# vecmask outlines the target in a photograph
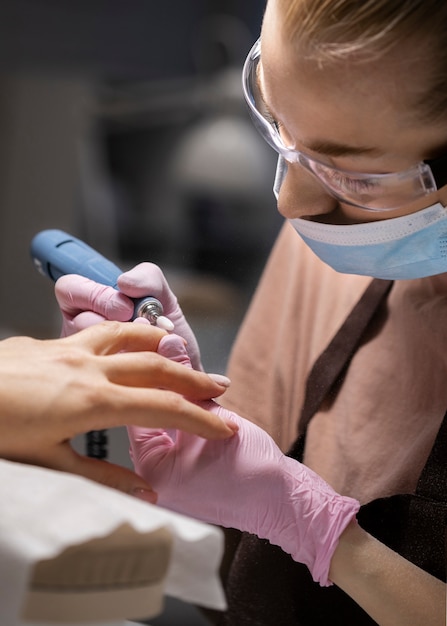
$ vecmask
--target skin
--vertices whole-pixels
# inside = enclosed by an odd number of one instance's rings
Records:
[[[381,626],[445,626],[446,614],[446,585],[439,580],[434,578],[382,544],[363,530],[356,524],[351,524],[340,538],[339,544],[332,559],[329,575],[331,580],[349,595]]]
[[[392,56],[377,62],[354,64],[346,61],[320,67],[315,61],[305,60],[305,50],[301,51],[281,34],[282,24],[274,0],[268,3],[261,36],[261,70],[259,80],[265,100],[273,116],[281,125],[281,132],[287,143],[333,166],[355,172],[380,173],[402,171],[425,159],[446,151],[447,123],[430,125],[419,123],[416,112],[408,104],[418,96],[414,85],[424,85],[426,80],[422,65],[402,45]],[[341,203],[328,194],[315,178],[298,164],[290,164],[287,175],[281,188],[278,205],[279,212],[287,218],[306,218],[335,223],[353,223],[385,219],[414,212],[439,200],[447,204],[447,187],[400,209],[380,214]],[[421,76],[419,83],[415,80],[416,74]],[[325,148],[324,144],[330,144],[331,149]]]
[[[82,433],[132,424],[153,428],[177,428],[209,438],[223,439],[234,434],[234,428],[186,398],[197,400],[220,396],[227,387],[210,378],[207,374],[188,369],[157,354],[158,343],[165,332],[148,324],[135,324],[115,322],[104,322],[67,338],[52,340],[38,340],[26,337],[15,337],[0,342],[0,395],[2,407],[0,418],[0,458],[43,466],[80,475],[154,503],[157,496],[143,479],[127,469],[77,454],[70,446],[70,439]]]
[[[358,172],[392,172],[407,169],[422,160],[439,154],[445,146],[447,123],[430,125],[418,123],[417,112],[409,106],[426,83],[423,70],[409,48],[401,46],[385,60],[359,65],[344,61],[334,65],[318,65],[313,61],[307,60],[282,32],[282,24],[276,1],[269,0],[262,29],[260,85],[268,108],[281,125],[281,131],[288,144],[337,167]],[[445,585],[396,554],[353,523],[342,535],[331,564],[330,578],[357,602],[381,625],[424,626],[445,624]],[[447,205],[447,187],[403,208],[380,215],[341,203],[329,195],[312,175],[296,163],[290,166],[279,195],[278,209],[285,218],[304,218],[330,223],[356,223],[390,218],[411,213],[437,202]],[[426,278],[445,294],[446,275]]]

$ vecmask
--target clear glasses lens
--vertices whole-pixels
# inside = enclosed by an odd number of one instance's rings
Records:
[[[433,179],[429,166],[423,163],[401,173],[380,175],[358,174],[333,168],[312,159],[299,160],[308,170],[312,172],[327,189],[331,193],[341,201],[371,210],[380,211],[390,210],[402,206],[418,199],[430,192],[436,190],[436,185]]]
[[[384,211],[398,208],[430,193],[437,189],[430,167],[422,162],[407,171],[388,174],[370,174],[350,172],[334,168],[286,146],[283,141],[276,125],[266,109],[258,87],[257,70],[260,59],[260,39],[253,46],[243,67],[243,86],[244,94],[254,124],[267,143],[290,163],[299,163],[314,175],[332,195],[343,202],[373,211]]]

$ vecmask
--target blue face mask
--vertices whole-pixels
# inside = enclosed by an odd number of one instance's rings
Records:
[[[321,260],[340,273],[364,275],[384,279],[411,279],[425,277],[447,272],[447,208],[437,203],[413,214],[381,221],[348,225],[336,225],[320,223],[298,218],[289,220],[299,235]],[[284,173],[279,164],[275,180],[274,193],[277,198]],[[283,162],[282,168],[287,165]]]

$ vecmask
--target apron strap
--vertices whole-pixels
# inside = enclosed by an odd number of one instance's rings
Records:
[[[287,454],[301,462],[303,458],[307,428],[310,421],[332,389],[339,383],[361,341],[362,337],[374,315],[388,295],[394,281],[378,279],[373,279],[360,298],[327,347],[315,362],[308,376],[305,397],[298,426],[298,437]],[[445,460],[445,452],[447,448],[447,413],[446,413],[427,461],[419,478],[416,490],[417,495],[437,501],[445,502],[447,480],[447,464]]]
[[[311,419],[318,410],[328,394],[341,377],[351,360],[360,343],[362,337],[371,320],[388,294],[393,284],[392,280],[373,279],[327,347],[314,364],[307,378],[305,397],[298,426],[298,435],[304,435]]]
[[[298,424],[298,437],[288,451],[287,455],[301,462],[303,460],[306,434],[308,425],[310,421],[330,392],[341,379],[361,341],[362,337],[374,315],[385,300],[393,284],[392,280],[373,279],[360,298],[327,347],[315,362],[308,376],[306,384],[305,397]]]

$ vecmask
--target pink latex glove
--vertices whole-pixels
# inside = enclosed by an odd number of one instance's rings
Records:
[[[194,334],[186,320],[175,296],[171,290],[167,281],[159,267],[151,263],[141,263],[129,271],[122,274],[118,279],[119,291],[99,284],[89,279],[76,275],[63,276],[56,282],[55,293],[63,317],[62,336],[70,335],[93,324],[106,320],[125,321],[130,320],[133,314],[133,302],[128,298],[138,298],[150,295],[155,297],[162,303],[164,310],[164,315],[170,319],[174,325],[175,332],[186,340],[188,354],[195,369],[203,369],[200,357],[200,351]]]
[[[226,441],[210,441],[180,431],[129,427],[131,453],[137,474],[150,481],[158,495],[158,504],[177,512],[192,516],[206,522],[250,532],[279,546],[296,561],[307,565],[315,581],[324,586],[331,584],[328,579],[329,565],[340,535],[357,513],[360,504],[355,500],[339,495],[315,473],[302,464],[284,455],[267,433],[252,423],[229,411],[210,400],[200,404],[218,415],[232,420],[238,424],[239,432]],[[173,334],[162,338],[159,345],[159,354],[189,365],[183,342]]]
[[[123,322],[131,319],[134,309],[132,301],[127,297],[111,287],[102,285],[79,275],[65,275],[58,279],[55,286],[55,295],[62,314],[62,324],[61,337],[69,336],[88,327],[106,320]]]

